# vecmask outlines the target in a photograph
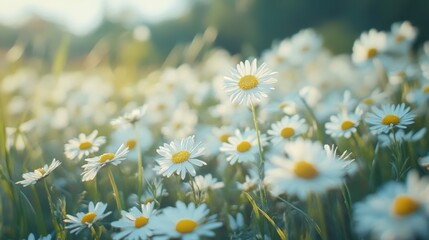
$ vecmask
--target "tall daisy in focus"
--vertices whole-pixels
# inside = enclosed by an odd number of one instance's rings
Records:
[[[239,102],[240,104],[244,102],[247,104],[252,104],[260,101],[262,98],[267,97],[267,94],[274,89],[270,85],[278,81],[272,76],[277,73],[270,71],[264,63],[258,67],[256,58],[251,62],[247,60],[243,63],[243,62],[238,63],[235,69],[231,71],[231,76],[225,77],[225,89],[228,94],[232,102]]]
[[[378,239],[390,239],[394,240],[413,239],[426,239],[429,234],[429,177],[419,178],[418,173],[414,171],[410,171],[407,176],[406,183],[390,182],[385,185],[377,192],[369,196],[361,202],[354,205],[354,211],[355,229],[357,233],[363,237],[372,236]]]
[[[142,239],[142,240],[151,238],[153,233],[152,229],[154,228],[152,218],[156,214],[156,210],[154,210],[154,202],[149,203],[141,205],[141,210],[135,206],[128,211],[122,211],[122,218],[119,220],[111,223],[112,227],[119,228],[120,232],[113,234],[113,239],[117,240],[122,239],[137,240]]]
[[[386,104],[381,106],[381,108],[375,107],[372,108],[372,113],[367,114],[366,122],[372,125],[370,128],[371,131],[375,133],[387,133],[395,128],[405,129],[409,125],[414,123],[415,114],[411,112],[409,107],[408,107],[403,103],[399,105],[392,105]]]
[[[93,202],[89,202],[88,208],[88,212],[84,213],[85,212],[78,212],[76,216],[71,215],[67,214],[64,222],[69,224],[65,228],[70,230],[70,234],[79,234],[83,229],[87,228],[91,229],[92,234],[96,234],[93,225],[97,222],[108,216],[111,212],[104,213],[108,205],[101,202],[97,202],[95,206]]]
[[[156,160],[159,166],[158,170],[158,174],[163,176],[170,177],[174,173],[181,176],[181,180],[185,179],[186,174],[188,173],[192,176],[196,176],[194,165],[199,166],[207,165],[206,163],[198,158],[202,155],[205,149],[201,144],[201,142],[197,143],[194,141],[195,136],[190,136],[179,140],[175,140],[169,143],[170,144],[165,143],[164,146],[160,146],[157,150],[157,153],[162,156]]]
[[[156,218],[154,233],[159,235],[159,239],[179,239],[188,240],[199,239],[203,237],[215,237],[213,230],[222,226],[222,222],[216,222],[216,215],[208,216],[209,210],[205,204],[199,205],[198,207],[192,202],[187,206],[181,201],[176,201],[176,207],[168,207],[162,210],[162,214],[157,217]]]
[[[275,157],[271,159],[272,168],[267,170],[265,179],[264,180],[269,186],[273,195],[278,195],[285,194],[296,195],[300,200],[305,200],[310,193],[323,193],[330,189],[339,188],[343,183],[345,174],[349,173],[348,168],[349,164],[346,160],[347,155],[337,156],[333,154],[337,153],[335,148],[329,148],[323,149],[320,143],[299,139],[295,141],[287,143],[285,147],[285,152],[288,157]]]
[[[73,160],[80,160],[84,157],[86,157],[99,151],[99,148],[106,142],[106,138],[103,136],[97,136],[99,131],[95,130],[87,136],[81,132],[78,137],[79,138],[74,138],[69,140],[65,145],[65,154],[68,159]]]
[[[85,159],[87,163],[81,167],[84,168],[82,175],[83,175],[82,180],[83,182],[93,180],[96,176],[99,170],[109,165],[113,165],[116,166],[126,159],[126,155],[129,151],[125,145],[121,145],[115,153],[105,153],[99,156],[94,157]],[[122,211],[121,204],[119,198],[119,193],[111,170],[108,166],[107,170],[108,172],[108,176],[114,192],[114,196],[116,200],[118,211],[120,212]]]

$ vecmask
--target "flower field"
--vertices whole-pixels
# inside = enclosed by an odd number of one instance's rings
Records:
[[[213,45],[218,32],[210,28],[195,37],[191,43],[177,46],[161,64],[140,68],[138,52],[130,52],[127,58],[109,59],[109,46],[98,44],[76,63],[67,62],[68,38],[64,38],[50,61],[23,57],[19,43],[0,56],[0,120],[0,239],[324,239],[429,239],[429,110],[429,42],[418,46],[413,45],[419,31],[409,21],[393,23],[389,31],[368,29],[355,40],[350,54],[334,55],[324,48],[322,38],[314,29],[304,29],[287,38],[275,42],[261,54],[249,57],[231,53]],[[124,46],[137,43],[129,39],[120,43]]]

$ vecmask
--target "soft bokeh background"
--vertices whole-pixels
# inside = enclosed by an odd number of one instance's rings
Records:
[[[360,33],[369,29],[388,30],[393,22],[408,20],[419,29],[419,37],[415,45],[421,44],[425,39],[429,39],[429,30],[425,26],[429,21],[429,0],[369,0],[353,1],[331,0],[320,1],[308,0],[217,0],[213,1],[205,0],[79,0],[0,0],[0,54],[6,54],[13,46],[17,46],[13,55],[21,52],[28,57],[43,58],[48,61],[52,57],[65,36],[70,49],[68,59],[77,61],[99,44],[106,46],[111,62],[126,55],[138,52],[140,64],[154,64],[162,62],[175,46],[191,41],[196,34],[204,32],[209,26],[218,32],[215,44],[233,53],[242,53],[246,56],[259,55],[261,51],[270,47],[274,41],[288,37],[301,29],[311,27],[316,29],[323,37],[325,46],[334,53],[350,53],[353,42]],[[132,38],[140,44],[120,44]]]

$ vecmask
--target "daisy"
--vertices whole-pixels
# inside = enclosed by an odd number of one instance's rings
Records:
[[[257,61],[258,60],[254,59],[251,64],[247,59],[244,63],[240,62],[235,69],[231,71],[231,77],[225,77],[225,89],[228,94],[232,102],[251,104],[260,101],[263,97],[267,97],[268,91],[275,89],[269,86],[278,81],[272,77],[276,73],[271,71],[263,64],[257,68]]]
[[[148,150],[152,146],[153,142],[153,135],[149,128],[142,124],[138,124],[138,131],[132,128],[125,128],[115,130],[111,135],[111,139],[110,144],[106,147],[107,151],[115,151],[117,146],[123,144],[127,146],[129,150],[128,159],[134,160],[138,160],[138,150],[143,152]]]
[[[375,133],[387,133],[394,128],[398,128],[405,129],[407,125],[414,123],[415,114],[411,112],[409,107],[406,107],[404,103],[400,105],[390,105],[386,104],[381,106],[381,108],[375,107],[372,108],[372,113],[369,113],[365,121],[372,125],[369,129]]]
[[[380,146],[383,147],[388,147],[390,146],[394,143],[395,139],[397,143],[406,142],[414,142],[418,141],[423,138],[426,132],[426,128],[423,128],[418,131],[414,133],[414,131],[409,131],[407,134],[403,129],[399,129],[399,130],[394,132],[395,136],[391,133],[387,134],[382,134],[378,135],[378,141],[380,142]]]
[[[210,174],[204,175],[206,176],[199,175],[194,178],[195,188],[200,191],[206,191],[210,189],[212,190],[217,189],[223,188],[224,187],[224,183],[223,182],[219,182],[217,178],[212,177],[212,175]]]
[[[390,182],[385,185],[377,192],[368,196],[364,201],[354,204],[354,211],[355,229],[358,234],[364,237],[371,235],[378,239],[425,239],[429,234],[428,221],[429,207],[429,178],[419,178],[418,173],[414,171],[410,171],[407,176],[406,183]]]
[[[222,226],[222,222],[216,222],[216,215],[206,216],[210,213],[205,203],[197,207],[192,202],[187,206],[181,201],[176,201],[176,207],[168,207],[163,210],[161,215],[156,218],[156,228],[154,229],[154,233],[160,235],[159,239],[170,239],[174,238],[186,240],[200,239],[202,237],[215,237],[213,230]]]
[[[175,140],[168,144],[164,143],[164,146],[160,146],[157,150],[157,153],[162,157],[156,160],[159,166],[158,174],[168,177],[175,173],[181,176],[182,180],[183,180],[188,172],[192,177],[193,176],[197,175],[193,165],[200,166],[206,165],[206,162],[196,159],[202,155],[205,148],[201,146],[201,142],[197,143],[196,144],[194,140],[195,136],[190,136],[179,140]]]
[[[207,143],[206,145],[208,154],[211,155],[216,156],[219,154],[220,150],[219,150],[222,145],[222,143],[227,142],[229,138],[233,133],[234,131],[232,127],[227,126],[223,126],[219,128],[212,128],[211,132],[207,139]]]
[[[286,116],[284,117],[279,121],[271,125],[271,129],[267,131],[268,134],[272,136],[271,142],[274,143],[284,143],[306,132],[308,128],[308,126],[305,122],[305,120],[301,118],[297,115],[290,116],[292,117]]]
[[[38,238],[36,239],[39,240],[51,240],[52,236],[49,234],[46,236],[41,236]],[[36,240],[35,235],[32,233],[30,233],[28,237],[28,240]]]
[[[257,155],[259,151],[258,147],[258,143],[256,131],[252,129],[246,128],[243,133],[237,129],[234,136],[229,137],[227,143],[223,143],[219,151],[226,153],[227,157],[226,160],[232,165],[237,162],[239,163],[246,162],[256,162],[259,158]],[[266,138],[265,134],[261,134],[260,139],[262,146],[266,145]]]
[[[254,171],[250,171],[248,175],[245,176],[245,179],[243,183],[239,182],[236,182],[236,185],[239,190],[244,191],[248,191],[256,189],[257,185],[260,181],[259,175],[258,172]]]
[[[269,186],[273,195],[287,194],[294,195],[304,201],[309,193],[323,193],[330,189],[339,187],[343,182],[343,178],[347,173],[347,165],[344,160],[344,156],[340,157],[334,156],[337,150],[328,148],[325,153],[320,143],[299,139],[294,142],[286,143],[285,150],[287,157],[272,157],[271,162],[273,167],[267,170],[264,180]]]
[[[82,174],[80,175],[83,175],[82,180],[83,182],[93,180],[96,176],[99,170],[108,164],[111,164],[116,166],[120,164],[122,161],[126,159],[125,156],[129,151],[128,147],[124,146],[126,145],[121,145],[116,152],[117,153],[105,153],[99,156],[94,157],[85,159],[87,163],[81,167],[84,169]]]
[[[68,159],[72,160],[76,159],[77,160],[81,160],[85,155],[85,157],[91,154],[98,152],[101,145],[102,146],[106,141],[106,140],[104,136],[98,136],[97,138],[98,131],[94,130],[91,134],[87,136],[83,133],[79,134],[78,138],[74,138],[69,140],[65,145],[65,154]]]
[[[232,215],[228,214],[228,221],[230,229],[234,232],[235,232],[241,229],[244,229],[245,225],[244,224],[244,219],[243,215],[239,212],[239,214],[238,212],[235,219]]]
[[[391,29],[391,33],[389,37],[390,43],[390,49],[393,51],[405,51],[409,49],[416,38],[418,33],[417,28],[412,25],[409,21],[405,21],[403,22],[399,22],[392,24]]]
[[[161,129],[162,134],[168,139],[171,140],[183,138],[190,135],[195,132],[195,128],[198,121],[198,117],[197,113],[194,109],[190,108],[187,103],[183,102],[184,103],[179,104],[175,110],[171,114],[170,112],[170,117],[169,121],[165,122]]]
[[[129,127],[134,124],[138,122],[142,117],[145,114],[147,107],[146,105],[143,105],[125,114],[124,115],[114,119],[111,121],[111,125],[115,127],[120,127],[125,128]]]
[[[87,228],[91,228],[93,224],[107,216],[111,213],[110,211],[106,213],[104,213],[108,205],[101,202],[97,202],[97,203],[94,207],[94,203],[91,201],[88,206],[88,212],[86,213],[82,212],[78,212],[76,217],[68,214],[65,216],[67,217],[64,221],[64,222],[70,224],[65,227],[67,229],[71,229],[70,233],[72,234],[75,233],[76,235],[80,233],[83,229]]]
[[[128,212],[126,211],[122,211],[122,218],[119,220],[111,223],[112,227],[119,228],[122,230],[118,233],[113,233],[113,239],[125,239],[130,240],[149,239],[152,235],[153,224],[152,217],[157,212],[154,209],[154,202],[150,203],[141,205],[141,210],[136,207],[131,208]]]
[[[359,124],[360,119],[360,115],[351,113],[339,113],[339,114],[331,116],[330,118],[330,122],[325,123],[326,133],[327,134],[334,138],[341,137],[350,138],[352,134],[356,132]]]
[[[385,32],[379,32],[372,28],[369,32],[362,33],[359,39],[354,42],[352,58],[354,62],[358,64],[366,62],[380,56],[380,54],[384,52],[387,46],[387,36]]]
[[[49,167],[46,163],[43,167],[37,169],[32,172],[25,173],[21,176],[25,179],[20,181],[16,182],[16,184],[21,184],[25,187],[26,187],[30,185],[35,184],[40,180],[46,177],[55,169],[62,163],[54,158]]]

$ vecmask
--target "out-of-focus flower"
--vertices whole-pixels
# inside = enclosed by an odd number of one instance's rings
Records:
[[[384,52],[388,44],[386,32],[380,32],[372,28],[369,32],[365,32],[361,34],[360,38],[354,42],[352,58],[354,62],[358,64],[363,63],[378,57]]]
[[[266,132],[272,137],[271,142],[274,144],[284,143],[291,140],[300,135],[306,132],[309,126],[305,123],[305,119],[300,118],[297,114],[290,117],[286,116],[279,121],[271,125],[271,129]]]
[[[357,131],[357,129],[361,116],[353,113],[340,113],[338,114],[330,117],[330,122],[325,123],[326,133],[327,134],[335,138],[340,137],[350,138],[352,134],[353,133]]]
[[[98,152],[99,148],[106,142],[105,136],[98,136],[97,138],[98,131],[94,130],[91,134],[87,136],[81,132],[78,137],[79,138],[74,138],[69,140],[65,145],[65,154],[68,159],[73,160],[80,160],[84,157],[86,157],[91,154]]]

